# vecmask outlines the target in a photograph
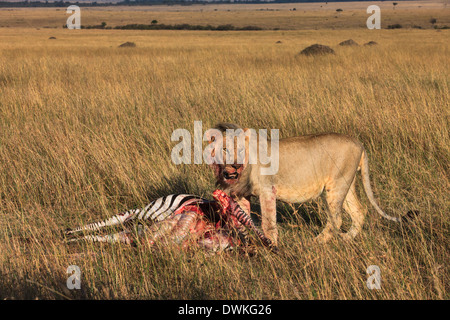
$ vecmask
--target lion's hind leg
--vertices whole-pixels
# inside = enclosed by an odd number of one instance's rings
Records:
[[[325,227],[322,231],[315,239],[318,243],[325,243],[329,241],[332,237],[332,233],[333,227],[330,221],[327,221],[327,223]]]
[[[341,212],[342,214],[343,203],[345,196],[340,188],[337,188],[334,183],[333,186],[326,187],[326,193],[323,197],[326,203],[327,207],[327,221],[326,225],[320,234],[316,237],[316,241],[320,243],[324,243],[331,239],[334,234],[342,235],[342,232],[340,230],[342,223],[342,219]]]
[[[317,236],[315,240],[320,243],[326,243],[332,238],[334,233],[341,234],[340,229],[342,222],[341,211],[342,213],[342,202],[329,201],[328,194],[326,198],[327,208],[327,221],[325,226],[321,233]]]
[[[348,193],[344,201],[343,206],[344,210],[350,215],[352,221],[352,225],[347,233],[342,234],[342,238],[346,240],[352,240],[362,229],[365,217],[366,212],[357,197],[355,185],[356,177],[352,183]]]

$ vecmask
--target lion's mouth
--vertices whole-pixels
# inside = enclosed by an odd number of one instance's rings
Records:
[[[238,165],[231,165],[233,166],[225,167],[222,172],[223,176],[225,182],[231,184],[235,183],[239,178],[242,170],[242,166]]]
[[[227,180],[237,180],[239,176],[238,172],[237,171],[233,172],[230,173],[230,172],[224,170],[223,173],[224,179]]]

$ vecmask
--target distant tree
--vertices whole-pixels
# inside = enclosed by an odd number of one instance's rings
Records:
[[[344,10],[339,8],[335,10],[337,11],[335,12],[342,12]]]
[[[102,28],[105,28],[107,24],[106,22],[102,22],[101,25]]]
[[[395,6],[399,5],[398,4],[397,2],[393,2],[393,8],[395,11]]]
[[[156,24],[159,22],[157,20],[153,20],[152,19],[151,24]]]
[[[429,22],[434,25],[437,21],[437,19],[435,18],[431,18]]]

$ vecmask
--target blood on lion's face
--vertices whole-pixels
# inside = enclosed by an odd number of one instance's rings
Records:
[[[241,174],[245,167],[244,162],[244,158],[246,154],[245,150],[245,146],[240,146],[235,143],[233,147],[235,152],[232,152],[228,149],[224,147],[222,149],[222,159],[221,163],[217,163],[217,162],[213,164],[214,172],[218,183],[222,184],[223,183],[230,185],[235,183],[240,179]],[[226,139],[225,136],[222,140],[222,145],[226,145]],[[212,151],[212,157],[216,156],[215,155],[216,149]]]

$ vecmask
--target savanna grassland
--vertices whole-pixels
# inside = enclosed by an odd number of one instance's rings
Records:
[[[429,20],[435,16],[438,26],[448,25],[449,8],[437,7],[402,9],[403,1],[396,8],[382,6],[382,17],[405,26],[401,29],[368,30],[364,25],[368,16],[363,5],[352,13],[348,2],[337,19],[335,10],[328,10],[330,18],[341,22],[329,26],[319,10],[296,4],[280,5],[279,11],[262,11],[243,6],[228,6],[236,11],[232,22],[228,11],[205,5],[196,12],[191,6],[180,12],[160,9],[148,12],[148,21],[143,21],[144,11],[126,8],[126,22],[117,20],[123,13],[114,8],[82,11],[82,24],[100,24],[150,23],[153,18],[163,23],[256,25],[267,29],[259,31],[167,31],[69,30],[61,28],[68,15],[54,9],[0,10],[0,82],[0,299],[64,299],[68,298],[115,299],[449,299],[449,140],[450,30],[434,30]],[[336,239],[322,246],[313,241],[326,219],[322,200],[291,207],[279,206],[280,254],[274,254],[261,249],[254,258],[232,252],[210,256],[199,250],[185,252],[172,248],[152,251],[121,245],[93,245],[67,246],[61,236],[61,230],[104,218],[127,209],[141,207],[157,197],[177,192],[198,194],[210,198],[215,187],[212,173],[206,164],[177,166],[171,162],[171,132],[179,127],[193,131],[194,120],[202,120],[204,131],[220,121],[233,122],[252,128],[279,128],[281,137],[330,131],[345,133],[359,138],[368,150],[373,190],[381,207],[391,215],[401,216],[409,210],[419,210],[421,215],[409,224],[398,225],[382,218],[371,208],[359,183],[357,189],[368,212],[363,231],[351,244]],[[304,48],[317,42],[334,48],[336,55],[309,57],[297,54]],[[82,289],[70,291],[66,288],[67,266],[78,265],[82,273]],[[376,264],[381,270],[381,290],[368,290],[366,268]],[[360,44],[376,40],[377,46],[340,47],[340,42],[351,38]],[[298,15],[297,19],[280,20],[285,26],[271,21],[273,15]],[[126,41],[136,42],[136,48],[117,48]],[[255,201],[253,220],[259,224],[258,205]],[[17,21],[17,14],[30,18],[31,23]],[[303,27],[302,11],[312,22]],[[191,18],[202,15],[212,21]],[[423,29],[407,27],[420,24]]]

